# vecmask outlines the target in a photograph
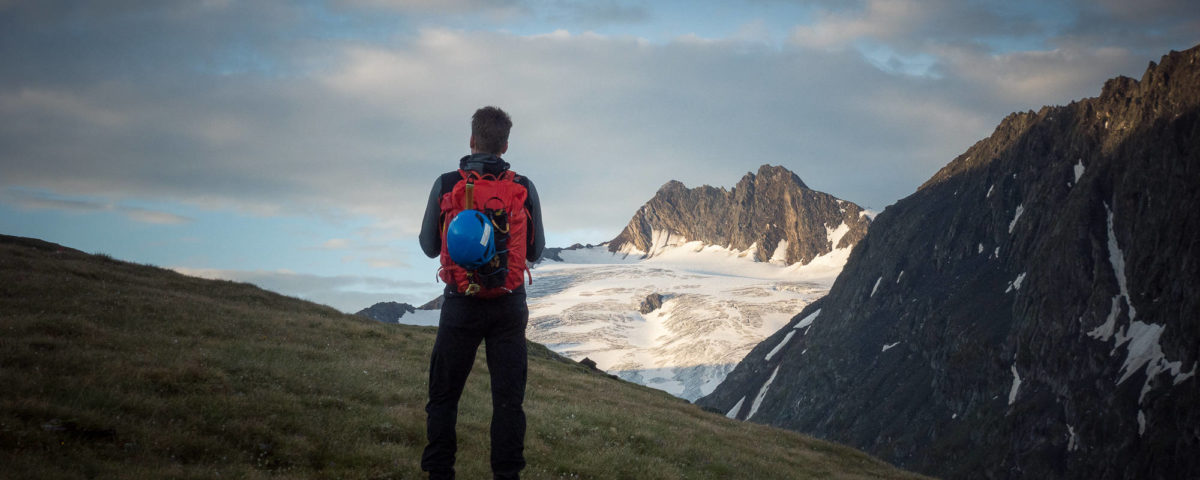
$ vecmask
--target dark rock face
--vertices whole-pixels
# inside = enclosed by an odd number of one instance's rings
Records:
[[[639,307],[639,312],[643,314],[647,314],[662,307],[663,295],[656,293],[652,293],[645,298],[641,303]]]
[[[550,260],[560,262],[565,261],[560,257],[561,252],[566,249],[555,247],[544,247],[541,257],[538,259],[538,263],[544,262]]]
[[[865,235],[870,221],[859,206],[810,189],[793,173],[782,167],[763,165],[756,174],[747,173],[732,190],[707,186],[689,189],[678,181],[669,181],[636,213],[627,226],[608,246],[610,252],[638,252],[651,257],[656,247],[655,231],[664,232],[671,237],[743,250],[756,246],[755,260],[769,261],[779,245],[786,241],[786,263],[807,263],[817,256],[855,244]],[[850,229],[839,238],[830,233],[844,223]],[[657,240],[660,244],[668,240],[661,235]]]
[[[440,310],[444,301],[444,295],[439,295],[439,296],[420,306],[415,309],[422,310]]]
[[[544,247],[541,258],[539,258],[538,263],[549,260],[560,262],[564,262],[560,255],[564,251],[571,251],[592,248],[595,246],[591,244],[584,245],[579,243],[576,243],[566,248],[550,247]],[[608,242],[600,244],[603,245]]]
[[[596,362],[586,357],[579,361],[580,364],[592,370],[598,370]]]
[[[416,308],[406,303],[390,302],[379,302],[354,314],[385,323],[398,323],[399,319],[407,313],[415,312]]]
[[[854,251],[828,296],[804,309],[790,324],[757,346],[712,394],[696,403],[740,418],[792,429],[855,446],[906,468],[950,478],[1200,478],[1200,361],[1200,98],[1200,46],[1153,62],[1140,81],[1120,77],[1106,83],[1100,97],[1007,117],[993,133],[942,169],[915,193],[882,212]]]

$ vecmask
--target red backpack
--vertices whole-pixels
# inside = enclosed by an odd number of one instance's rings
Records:
[[[461,180],[457,182],[451,191],[443,195],[440,200],[442,240],[440,260],[439,278],[450,285],[454,285],[459,293],[485,298],[494,298],[511,292],[521,286],[528,271],[526,260],[528,212],[526,208],[528,189],[514,181],[519,177],[509,169],[498,175],[460,169]],[[495,255],[491,262],[473,270],[468,270],[456,264],[449,255],[446,240],[446,228],[458,213],[470,209],[478,210],[492,220],[494,229]]]

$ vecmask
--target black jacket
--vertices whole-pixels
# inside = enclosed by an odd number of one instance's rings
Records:
[[[451,191],[456,183],[462,178],[457,170],[441,175],[436,179],[430,192],[419,238],[423,252],[430,258],[439,257],[441,249],[441,221],[440,198]],[[526,259],[530,262],[535,262],[540,258],[545,244],[539,197],[532,181],[522,175],[518,175],[516,182],[526,188],[528,192],[526,207],[530,214],[528,219]],[[471,154],[460,159],[459,169],[476,171],[486,174],[499,174],[509,169],[510,165],[500,157],[490,154]]]

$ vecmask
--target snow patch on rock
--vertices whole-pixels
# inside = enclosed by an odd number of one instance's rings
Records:
[[[793,330],[788,332],[780,343],[773,348],[765,357],[765,361],[770,361],[773,356],[779,352],[788,342],[796,332],[793,328]]]
[[[821,309],[818,309],[806,317],[796,324],[793,328],[798,329],[807,327],[811,326],[817,317],[821,313]]]
[[[787,261],[788,241],[785,239],[779,241],[771,257],[767,262],[774,264],[786,265]]]
[[[1138,371],[1143,371],[1146,377],[1139,396],[1139,405],[1143,402],[1146,394],[1152,389],[1152,380],[1161,373],[1170,373],[1173,378],[1173,386],[1195,375],[1195,364],[1190,373],[1182,373],[1182,361],[1169,361],[1162,349],[1161,342],[1166,326],[1137,320],[1137,313],[1129,293],[1129,282],[1125,274],[1125,258],[1117,240],[1114,228],[1114,214],[1106,203],[1109,259],[1115,275],[1118,286],[1118,293],[1113,297],[1110,310],[1105,322],[1086,334],[1095,339],[1106,342],[1115,338],[1112,354],[1116,354],[1121,346],[1126,345],[1126,356],[1121,369],[1121,377],[1115,382],[1120,385]],[[1117,322],[1123,303],[1128,309],[1129,325],[1118,329]],[[1144,421],[1139,412],[1139,423]]]
[[[1010,390],[1008,402],[1008,405],[1011,405],[1015,402],[1022,380],[1019,375],[1014,362],[1014,364],[1011,367],[1013,377],[1013,381]]]
[[[1013,231],[1019,219],[1022,215],[1024,211],[1023,204],[1017,206],[1014,216],[1008,228],[1008,232],[1010,235]]]
[[[751,409],[746,418],[748,420],[756,414],[760,407],[768,391],[769,387],[775,378],[780,367],[778,365],[760,389],[752,404]]]
[[[1008,282],[1008,287],[1005,291],[1005,294],[1015,290],[1019,290],[1026,276],[1027,272],[1023,272],[1017,276],[1015,280]]]
[[[727,418],[735,419],[740,412],[742,406],[746,398],[744,395],[732,408],[726,415]]]

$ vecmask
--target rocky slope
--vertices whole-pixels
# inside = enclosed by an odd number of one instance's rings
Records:
[[[912,195],[883,211],[854,251],[828,296],[804,309],[789,324],[756,347],[712,394],[697,402],[733,417],[780,426],[851,444],[900,465],[950,478],[1199,478],[1200,467],[1200,380],[1195,377],[1200,349],[1200,150],[1200,51],[1199,47],[1152,62],[1140,81],[1121,77],[1106,82],[1100,97],[1010,116],[988,137],[951,162]]]
[[[783,167],[762,165],[756,174],[748,172],[731,191],[706,185],[691,189],[677,181],[668,182],[637,212],[623,231],[608,244],[609,251],[651,257],[664,246],[696,241],[743,251],[751,251],[755,260],[806,264],[818,256],[855,244],[864,236],[871,221],[859,206],[808,188],[798,176]],[[843,225],[849,229],[835,246],[831,240],[836,229]]]

